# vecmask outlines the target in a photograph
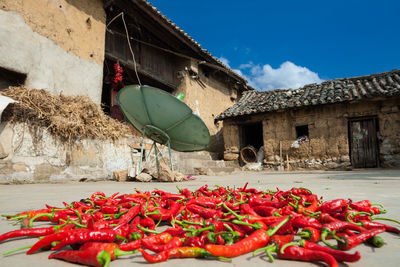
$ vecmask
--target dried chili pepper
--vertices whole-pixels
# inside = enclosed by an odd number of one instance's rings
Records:
[[[301,232],[298,233],[298,235],[302,238],[311,242],[316,242],[320,241],[320,232],[318,229],[311,227],[304,227]]]
[[[290,242],[293,241],[294,237],[294,234],[278,235],[276,234],[272,236],[271,237],[269,242],[272,243],[274,243],[280,246]]]
[[[342,262],[355,262],[359,260],[360,260],[361,256],[359,252],[357,250],[354,254],[350,254],[343,251],[330,248],[329,247],[321,246],[319,244],[307,241],[303,239],[299,241],[299,245],[305,248],[313,250],[322,251],[327,253],[333,256],[337,261]]]
[[[280,223],[277,227],[269,229],[268,231],[261,229],[257,230],[247,237],[237,242],[230,246],[219,245],[207,244],[205,249],[212,254],[216,256],[229,257],[229,258],[238,256],[247,253],[264,246],[268,243],[270,238],[274,233],[278,231],[281,226],[288,222],[291,217],[289,216]]]
[[[189,211],[200,215],[202,218],[209,219],[215,219],[216,217],[220,217],[221,213],[221,211],[213,209],[207,208],[194,204],[186,206]]]
[[[183,242],[181,238],[177,237],[173,237],[168,243],[164,244],[157,244],[145,239],[143,239],[141,243],[143,247],[150,250],[154,252],[159,252],[175,248],[180,247],[183,245]]]
[[[119,249],[123,250],[124,251],[129,251],[137,249],[141,247],[143,240],[145,240],[145,242],[148,242],[156,244],[165,244],[169,242],[172,238],[171,234],[164,232],[163,233],[151,236],[145,237],[142,239],[137,240],[126,243],[119,245]]]
[[[280,213],[279,209],[273,207],[265,206],[253,206],[252,209],[258,214],[256,215],[263,216],[274,216],[276,214],[280,214]],[[253,215],[252,213],[251,215]]]
[[[347,236],[341,235],[339,239],[337,240],[338,242],[338,248],[342,250],[348,250],[367,240],[372,237],[380,233],[385,232],[385,228],[375,228],[377,229],[373,229],[365,231],[355,236]]]
[[[316,229],[321,229],[322,227],[321,223],[316,219],[311,217],[299,216],[292,219],[291,222],[294,228],[301,228],[308,227],[312,227]]]
[[[46,236],[54,233],[61,228],[67,225],[70,222],[67,222],[61,225],[54,226],[42,228],[32,228],[16,230],[5,233],[1,235],[0,236],[0,242],[1,242],[8,239],[18,237],[35,237]]]
[[[374,214],[386,213],[386,211],[382,209],[382,210],[377,207],[372,207],[375,205],[381,206],[382,208],[382,205],[374,203],[372,203],[368,200],[362,200],[362,201],[350,203],[350,207],[355,210],[369,213]]]
[[[336,221],[328,224],[324,224],[321,230],[321,241],[330,247],[335,248],[335,246],[326,241],[326,237],[333,232],[337,232],[342,231],[346,229],[352,230],[360,232],[364,232],[365,228],[362,227],[348,222],[346,221]]]
[[[80,246],[79,250],[83,251],[84,250],[91,250],[100,251],[104,250],[108,252],[110,255],[112,261],[120,256],[133,254],[137,252],[137,250],[124,251],[120,249],[118,244],[114,243],[96,242],[87,242]]]
[[[284,250],[281,249],[277,250],[278,257],[281,259],[296,260],[309,262],[320,261],[324,262],[330,266],[331,267],[338,267],[338,263],[334,257],[326,252],[308,249],[291,245],[285,248],[283,245]]]
[[[177,247],[179,248],[174,248],[169,250],[163,251],[155,255],[154,256],[149,254],[141,248],[140,251],[147,262],[153,263],[162,262],[167,260],[170,258],[202,258],[207,257],[216,258],[222,260],[230,261],[231,260],[223,257],[215,256],[210,253],[205,249],[197,247]]]
[[[52,259],[59,259],[74,263],[84,264],[84,265],[96,267],[108,266],[110,261],[111,261],[111,257],[109,253],[105,250],[100,251],[92,250],[80,250],[76,251],[64,250],[65,251],[60,251],[52,254],[47,258]]]
[[[344,199],[334,199],[336,200],[327,201],[321,204],[320,208],[319,206],[319,211],[329,213],[340,211],[344,208],[346,208],[348,204],[349,206],[349,201]]]

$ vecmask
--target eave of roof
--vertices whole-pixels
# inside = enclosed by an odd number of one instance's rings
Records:
[[[329,80],[319,84],[309,84],[295,90],[287,89],[280,89],[268,91],[247,91],[237,103],[216,117],[216,120],[223,120],[248,115],[270,112],[292,108],[303,108],[303,107],[363,100],[378,97],[383,97],[400,96],[400,70],[392,70],[392,71],[364,76]]]
[[[163,27],[171,33],[175,35],[178,39],[187,45],[196,53],[202,58],[199,62],[206,60],[208,64],[206,65],[208,66],[222,71],[234,79],[240,84],[241,84],[244,90],[253,90],[255,89],[247,85],[247,80],[235,72],[216,58],[207,50],[202,48],[202,46],[197,42],[183,30],[174,23],[164,15],[155,7],[151,3],[146,0],[129,0],[148,14],[153,16]],[[103,0],[105,8],[106,7],[111,5],[115,2],[112,0],[108,0],[110,1]]]

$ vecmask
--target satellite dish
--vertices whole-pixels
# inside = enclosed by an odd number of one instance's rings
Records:
[[[177,151],[187,152],[205,150],[208,146],[210,142],[210,134],[206,125],[186,104],[172,95],[164,91],[150,86],[130,85],[121,89],[117,96],[117,100],[122,111],[126,119],[144,136],[148,137],[156,143],[167,146]]]

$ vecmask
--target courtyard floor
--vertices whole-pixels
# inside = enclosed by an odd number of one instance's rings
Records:
[[[102,191],[108,196],[114,193],[131,193],[136,188],[143,191],[157,189],[173,192],[177,192],[176,186],[194,190],[207,183],[211,187],[215,185],[240,187],[249,182],[248,187],[253,187],[260,190],[279,188],[283,190],[287,190],[293,187],[306,187],[326,200],[338,198],[350,198],[354,201],[367,199],[375,203],[382,203],[388,211],[385,217],[396,219],[400,219],[400,170],[378,170],[363,170],[324,172],[241,172],[223,176],[198,176],[196,180],[179,183],[163,183],[153,182],[149,183],[127,182],[123,183],[111,181],[99,182],[74,182],[59,184],[28,184],[0,185],[0,214],[14,214],[27,210],[45,208],[44,204],[62,206],[63,200],[67,203],[89,197],[93,192]],[[381,234],[387,244],[381,248],[377,249],[364,245],[358,246],[356,250],[360,251],[362,257],[360,261],[355,263],[340,264],[340,266],[358,267],[365,266],[400,266],[400,236],[388,233]],[[320,264],[315,264],[278,260],[269,264],[267,256],[259,256],[253,257],[248,254],[233,259],[231,263],[200,259],[172,259],[164,263],[160,263],[156,266],[202,266],[206,264],[210,266],[294,266],[324,266]],[[0,266],[28,266],[32,267],[59,266],[75,266],[61,261],[46,259],[51,252],[42,252],[27,256],[23,251],[9,256],[0,256]],[[132,256],[123,256],[109,265],[115,267],[120,266],[147,265],[140,253]],[[37,239],[20,239],[0,243],[0,253],[19,247],[33,244]],[[0,233],[18,229],[5,219],[0,218]]]

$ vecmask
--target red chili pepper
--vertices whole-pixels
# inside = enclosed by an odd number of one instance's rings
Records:
[[[275,214],[280,214],[280,213],[279,209],[273,207],[263,206],[252,206],[253,210],[258,214],[256,215],[263,216],[273,216]]]
[[[189,199],[193,199],[193,195],[192,194],[189,190],[185,188],[186,189],[181,190],[180,193],[185,196],[185,197]]]
[[[202,248],[196,247],[177,247],[179,248],[174,248],[169,250],[163,251],[155,255],[154,256],[149,254],[145,251],[142,249],[140,249],[141,252],[146,261],[152,263],[162,262],[167,260],[170,258],[198,258],[211,257],[215,257],[214,255],[211,254],[206,250]],[[222,257],[216,257],[216,258],[227,260],[229,260]]]
[[[142,239],[133,241],[119,245],[119,248],[124,251],[128,251],[133,250],[140,248],[143,241],[144,239],[146,243],[147,242],[150,242],[156,244],[164,244],[170,241],[172,238],[171,234],[164,232],[163,233],[154,235],[152,236],[145,237]]]
[[[129,231],[127,237],[130,240],[136,240],[136,239],[132,237],[137,237],[138,235],[142,236],[140,238],[144,237],[144,232],[137,227],[137,226],[140,222],[141,219],[140,216],[137,216],[130,222],[129,227]]]
[[[162,195],[161,200],[176,200],[174,201],[179,200],[186,199],[186,197],[185,196],[181,194],[176,194],[166,193]]]
[[[257,230],[247,237],[229,246],[208,244],[206,246],[206,250],[215,256],[229,257],[229,258],[238,256],[255,250],[264,246],[268,244],[270,237],[278,231],[280,227],[289,221],[290,217],[288,217],[280,223],[277,227],[269,229],[268,231],[261,229]]]
[[[375,214],[385,213],[387,211],[382,212],[378,207],[372,207],[372,205],[380,205],[378,204],[370,204],[372,203],[368,200],[362,200],[362,201],[350,203],[350,207],[355,210],[368,213]]]
[[[106,266],[111,261],[111,257],[109,253],[104,250],[100,251],[92,250],[83,250],[73,251],[65,250],[54,253],[49,256],[49,259],[59,259],[64,260],[69,262],[83,264],[88,266],[99,267]]]
[[[210,196],[209,197],[213,195],[208,191],[208,186],[207,184],[203,186],[198,189],[197,192],[199,192],[204,195],[206,196]]]
[[[366,220],[361,220],[360,222],[364,228],[369,229],[381,228],[383,227],[388,232],[397,233],[395,234],[400,234],[400,230],[394,227],[381,223],[368,221]]]
[[[324,212],[319,215],[318,219],[321,224],[326,224],[331,223],[337,221],[341,221],[331,216],[330,214]]]
[[[193,204],[203,206],[210,208],[215,208],[216,206],[216,201],[211,197],[197,197],[199,198],[192,199],[187,202],[186,205],[191,205]],[[222,202],[222,199],[221,200]]]
[[[120,211],[120,207],[115,205],[111,206],[107,206],[103,205],[102,207],[101,205],[101,212],[105,214],[111,214],[118,213]]]
[[[256,216],[272,216],[273,214],[268,215],[264,215],[260,214],[248,204],[241,204],[240,207],[241,213],[244,214]],[[274,209],[275,208],[269,207],[264,207],[266,208],[270,208]],[[258,207],[260,207],[259,205]],[[263,207],[262,205],[261,207]]]
[[[311,227],[304,227],[301,232],[298,233],[298,235],[302,238],[311,242],[316,242],[320,241],[320,232],[318,229]]]
[[[38,250],[51,244],[52,242],[61,240],[66,236],[66,232],[59,232],[45,236],[43,239],[41,239],[32,246],[26,253],[27,255],[32,254]],[[69,232],[71,231],[66,231]]]
[[[286,244],[290,242],[294,239],[294,234],[278,235],[276,234],[272,236],[271,237],[269,242],[272,243],[274,243],[280,246]]]
[[[181,227],[171,227],[169,228],[168,228],[163,231],[164,233],[168,233],[172,235],[172,236],[183,237],[187,234],[186,233]]]
[[[351,223],[346,221],[336,221],[328,224],[324,224],[321,230],[321,235],[320,237],[323,243],[324,243],[328,246],[334,248],[335,246],[326,241],[326,237],[331,233],[334,231],[337,232],[343,231],[343,230],[347,229],[360,232],[364,232],[365,228],[362,227]]]
[[[153,207],[147,211],[152,212],[158,210],[158,214],[154,214],[150,215],[149,216],[156,221],[159,221],[160,219],[163,221],[165,221],[171,218],[172,217],[174,217],[181,206],[178,202],[172,201],[169,209],[165,209],[158,207]]]
[[[252,196],[249,199],[249,205],[253,207],[256,206],[268,206],[278,208],[280,208],[286,205],[286,203],[282,202],[272,201],[266,198],[259,198]]]
[[[191,212],[198,214],[203,218],[208,219],[213,219],[213,221],[216,217],[220,217],[222,211],[213,209],[203,207],[198,205],[193,204],[187,206],[187,209]]]
[[[150,250],[154,252],[159,252],[175,248],[180,247],[183,245],[183,242],[181,238],[177,237],[173,237],[168,243],[164,244],[156,244],[145,239],[142,240],[142,246],[145,248]]]
[[[49,213],[53,211],[50,209],[38,209],[40,210],[35,210],[22,212],[14,215],[1,215],[9,220],[14,220],[18,219],[29,218],[29,219],[39,214],[45,213]]]
[[[332,223],[322,225],[322,232],[325,231],[331,232],[334,231],[342,231],[345,229],[361,232],[365,231],[365,228],[362,227],[351,223],[346,221],[337,221],[333,222],[330,222]]]
[[[288,191],[295,195],[312,195],[312,193],[309,189],[303,188],[293,188],[290,190]]]
[[[77,216],[70,216],[76,212],[72,212],[68,210],[64,210],[60,211],[48,213],[40,213],[30,218],[30,220],[29,225],[32,226],[33,222],[36,221],[50,221],[55,223],[59,223],[61,219],[62,220],[68,220],[68,218],[72,218],[71,219],[74,217],[77,218]]]
[[[32,228],[16,230],[5,233],[1,235],[0,236],[0,242],[1,242],[8,239],[18,237],[35,237],[46,236],[54,233],[61,228],[66,226],[66,223],[61,225],[54,226],[42,228]]]
[[[357,250],[355,253],[351,254],[338,250],[323,246],[320,246],[319,244],[307,241],[303,239],[299,241],[299,243],[302,247],[313,250],[322,251],[327,253],[333,256],[337,261],[342,262],[355,262],[359,260],[360,260],[361,256],[359,252]]]
[[[62,241],[56,245],[56,246],[51,249],[53,250],[57,250],[62,248],[67,245],[71,245],[72,244],[85,242],[92,241],[110,242],[114,242],[118,237],[114,231],[110,229],[97,230],[79,229],[75,229],[77,230],[72,230],[67,232],[63,232],[64,234],[62,239],[56,240],[58,241]]]
[[[311,217],[299,216],[294,218],[291,221],[294,228],[301,228],[308,227],[312,227],[316,229],[321,229],[322,227],[322,226],[318,221],[317,219]]]
[[[342,211],[342,209],[347,207],[348,204],[349,206],[349,201],[344,199],[334,199],[336,200],[327,201],[322,203],[318,210],[322,212],[331,213],[335,212]]]
[[[341,236],[338,240],[338,248],[342,250],[348,250],[367,240],[372,237],[380,233],[385,232],[385,228],[378,228],[374,229],[368,230],[359,234],[355,236]]]
[[[196,236],[189,236],[185,237],[185,240],[183,246],[192,247],[199,247],[204,248],[205,244],[205,240],[207,239],[207,234],[201,236],[200,237]]]
[[[278,257],[281,259],[296,260],[309,262],[320,261],[324,262],[330,266],[331,267],[338,267],[338,263],[335,258],[331,255],[325,252],[321,251],[312,250],[300,247],[294,246],[293,245],[285,248],[283,252],[279,248],[278,253]]]
[[[152,219],[148,217],[144,217],[146,218],[142,218],[139,223],[142,226],[148,228],[152,230],[154,230],[156,225],[153,219]]]
[[[129,255],[134,253],[137,251],[123,251],[119,249],[119,245],[115,243],[93,242],[87,242],[82,245],[81,245],[79,249],[80,251],[89,250],[100,251],[104,250],[108,252],[110,254],[111,260],[114,260],[120,256],[125,255]]]

